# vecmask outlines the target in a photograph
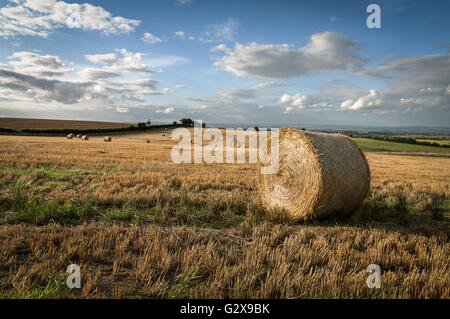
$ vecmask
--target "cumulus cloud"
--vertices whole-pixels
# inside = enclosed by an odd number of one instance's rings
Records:
[[[251,86],[241,87],[230,87],[219,90],[213,95],[208,96],[190,97],[186,97],[185,99],[196,104],[186,107],[186,111],[193,113],[201,113],[203,117],[215,115],[217,123],[224,123],[224,121],[238,121],[241,123],[247,118],[260,117],[266,121],[269,118],[274,119],[271,114],[279,115],[281,107],[276,103],[280,95],[279,86],[287,83],[271,82],[255,82]]]
[[[223,51],[227,52],[231,52],[231,48],[230,50],[225,44],[220,44],[212,48],[211,49],[210,51],[212,52]]]
[[[287,107],[286,107],[285,111],[282,113],[286,114],[290,113],[293,109],[293,107],[289,106]]]
[[[197,110],[203,110],[207,108],[209,106],[205,105],[198,105],[194,106],[191,106],[190,109]]]
[[[100,79],[104,79],[118,77],[122,74],[115,72],[110,72],[100,69],[90,68],[86,68],[78,72],[78,74],[82,80],[91,81],[95,81]]]
[[[401,58],[379,66],[365,69],[359,71],[357,75],[373,78],[384,81],[387,86],[378,90],[370,90],[368,95],[348,99],[342,102],[341,108],[345,110],[358,110],[380,112],[415,112],[433,109],[450,110],[450,96],[448,92],[448,88],[450,83],[450,53],[445,53]]]
[[[129,112],[129,108],[127,107],[116,107],[116,111],[119,113],[127,113]]]
[[[169,107],[163,110],[156,110],[156,113],[160,113],[169,114],[175,111],[174,107]]]
[[[313,108],[329,108],[335,105],[339,110],[357,112],[365,114],[373,113],[382,114],[401,114],[428,111],[450,111],[450,53],[443,53],[420,56],[401,58],[373,67],[350,68],[349,75],[358,77],[375,79],[385,85],[375,89],[365,89],[349,84],[348,80],[336,78],[322,78],[323,86],[319,87],[319,92],[313,95],[297,94],[283,94],[278,101],[279,104],[287,104],[291,107],[296,107],[300,109]],[[248,72],[263,74],[260,64],[255,68],[232,65],[234,72]],[[236,48],[225,56],[230,57],[236,53]],[[256,63],[254,59],[256,55],[251,55],[251,62]],[[287,112],[294,111],[290,107]],[[315,65],[312,61],[310,66]],[[328,64],[325,60],[324,66]]]
[[[283,104],[288,103],[299,108],[299,109],[303,109],[311,104],[311,99],[308,95],[300,94],[290,95],[286,93],[281,96],[281,97],[279,101],[280,104]]]
[[[27,94],[32,94],[36,100],[47,101],[56,101],[67,104],[71,104],[81,102],[83,98],[87,98],[89,92],[96,84],[87,82],[83,83],[55,80],[50,80],[29,75],[22,74],[17,72],[0,69],[0,87],[11,89],[17,92],[24,92]]]
[[[115,50],[123,55],[120,59],[114,53],[107,54],[89,55],[85,55],[86,59],[92,62],[105,65],[102,69],[104,71],[113,73],[132,72],[155,73],[157,72],[148,66],[142,61],[145,54],[143,53],[139,53],[131,52],[123,48]]]
[[[13,5],[8,5],[0,9],[0,36],[5,38],[14,37],[18,35],[24,35],[44,37],[48,37],[50,32],[55,29],[65,27],[78,29],[99,31],[105,34],[121,34],[133,32],[140,24],[140,20],[129,19],[119,16],[114,16],[103,8],[86,3],[80,4],[54,0],[15,0]]]
[[[123,109],[123,102],[144,102],[148,96],[169,94],[173,90],[169,88],[157,89],[158,81],[150,78],[130,78],[142,73],[146,74],[154,72],[146,64],[141,61],[143,54],[130,52],[120,48],[121,58],[113,54],[85,55],[86,59],[94,63],[101,64],[101,68],[84,68],[75,72],[67,68],[65,62],[57,56],[36,54],[31,52],[16,52],[10,57],[8,63],[0,65],[0,94],[4,101],[26,100],[35,103],[42,103],[55,102],[65,104],[90,103],[99,103],[103,105],[114,105],[120,103]],[[128,79],[120,81],[125,74]]]
[[[55,78],[63,76],[71,71],[66,65],[59,57],[50,55],[41,55],[31,52],[15,52],[9,59],[8,65],[12,67],[14,71],[20,72],[26,74],[32,75],[40,77],[51,78]]]
[[[382,105],[382,100],[383,94],[377,91],[372,89],[371,91],[370,89],[369,94],[368,94],[359,98],[355,100],[349,99],[341,103],[341,108],[345,110],[360,110],[368,108],[371,108]]]
[[[179,37],[184,38],[185,36],[185,35],[184,31],[180,30],[181,31],[175,31],[174,34]]]
[[[113,53],[109,54],[105,54],[89,55],[85,55],[85,58],[90,61],[94,63],[103,64],[111,64],[117,61],[118,60],[117,56]]]
[[[300,110],[308,108],[328,108],[333,107],[333,103],[332,103],[325,97],[314,96],[303,94],[298,94],[290,95],[285,93],[279,98],[278,104],[289,104],[290,106],[286,108],[285,114],[286,113],[290,112],[294,109],[291,107],[296,107]]]
[[[402,58],[390,62],[376,67],[368,68],[361,70],[358,74],[362,76],[385,80],[389,83],[403,88],[407,86],[414,90],[418,90],[426,88],[439,88],[446,87],[450,81],[450,53],[435,54]]]
[[[300,48],[295,48],[291,45],[287,44],[258,44],[254,42],[248,45],[244,45],[237,43],[232,50],[225,46],[216,46],[213,51],[223,51],[225,55],[216,59],[214,64],[220,68],[237,76],[244,77],[264,78],[273,79],[285,79],[298,77],[320,72],[347,72],[359,70],[367,60],[356,54],[359,48],[359,43],[351,40],[339,33],[335,32],[326,31],[312,35],[308,44]]]
[[[144,36],[140,39],[143,41],[150,44],[154,44],[162,42],[163,40],[156,36],[152,34],[147,32],[148,33],[144,33]]]

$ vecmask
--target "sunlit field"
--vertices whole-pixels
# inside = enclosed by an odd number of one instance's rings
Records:
[[[170,154],[174,142],[169,139],[170,131],[162,130],[138,134],[114,135],[111,143],[103,143],[103,136],[92,137],[87,141],[59,137],[0,136],[0,297],[5,298],[101,298],[105,297],[134,298],[450,298],[449,260],[450,256],[449,227],[450,164],[449,149],[411,145],[371,140],[357,141],[368,159],[372,177],[370,193],[362,208],[352,216],[289,225],[281,211],[268,211],[260,203],[258,193],[258,164],[173,164]],[[65,286],[66,269],[69,264],[81,265],[83,288],[70,290]],[[368,264],[378,264],[382,272],[381,289],[369,289],[366,284]]]

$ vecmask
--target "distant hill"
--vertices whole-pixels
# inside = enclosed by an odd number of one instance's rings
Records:
[[[131,125],[136,125],[136,123],[120,123],[112,122],[90,121],[59,120],[41,119],[12,118],[11,118],[0,118],[0,127],[18,130],[27,129],[78,129],[82,130],[89,129],[98,129],[117,128],[128,127]]]

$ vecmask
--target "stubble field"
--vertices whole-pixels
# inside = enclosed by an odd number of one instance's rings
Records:
[[[62,137],[34,137],[0,136],[0,296],[4,298],[101,298],[105,297],[158,298],[450,298],[449,255],[449,202],[450,160],[447,154],[431,153],[421,157],[414,153],[388,154],[367,152],[372,178],[370,194],[360,211],[349,218],[340,217],[306,224],[287,224],[282,211],[267,211],[260,203],[258,197],[258,168],[256,164],[173,164],[169,153],[174,143],[157,131],[152,133],[114,136],[112,143],[104,143],[103,138],[95,137],[88,141],[68,140]],[[65,285],[65,269],[71,264],[81,265],[82,288],[69,290]],[[381,289],[369,289],[366,284],[368,264],[378,264],[382,272]]]
[[[103,122],[97,121],[87,121],[65,120],[37,119],[11,118],[4,118],[0,117],[0,128],[4,128],[15,129],[19,130],[22,129],[36,129],[34,130],[43,129],[95,129],[116,128],[127,127],[131,125],[126,123]]]

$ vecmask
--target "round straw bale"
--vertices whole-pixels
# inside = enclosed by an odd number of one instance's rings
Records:
[[[67,135],[67,139],[73,139],[74,138],[74,134],[71,133]]]
[[[112,137],[110,136],[105,136],[104,138],[104,142],[111,142],[112,141]]]
[[[281,128],[279,134],[279,162],[278,171],[274,174],[260,174],[260,190],[262,202],[269,208],[280,208],[284,210],[291,221],[314,219],[340,214],[349,214],[359,209],[368,193],[370,182],[370,172],[368,164],[364,155],[357,145],[349,138],[343,135],[311,132],[290,128]]]
[[[81,134],[77,134],[76,137],[80,139],[82,138],[82,135]]]
[[[89,137],[87,135],[83,135],[82,138],[82,140],[89,140]]]

